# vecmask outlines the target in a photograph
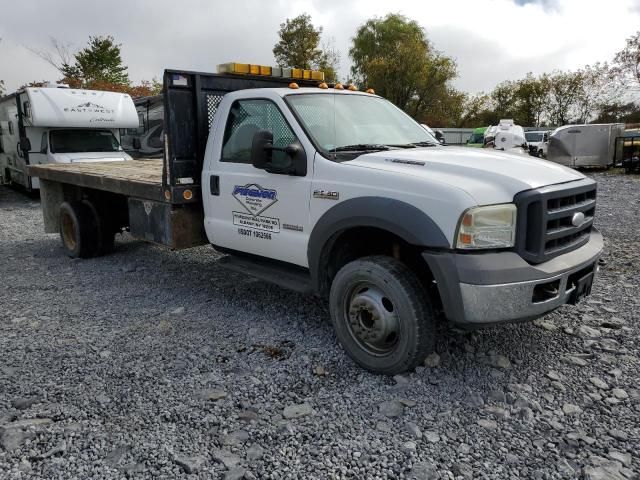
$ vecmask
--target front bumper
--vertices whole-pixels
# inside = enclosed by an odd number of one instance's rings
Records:
[[[433,272],[448,320],[457,324],[477,325],[533,319],[541,316],[570,301],[575,289],[575,280],[581,276],[598,270],[598,262],[603,246],[603,236],[594,228],[587,243],[580,248],[537,265],[531,265],[514,252],[484,253],[467,254],[448,252],[423,252],[423,257]]]

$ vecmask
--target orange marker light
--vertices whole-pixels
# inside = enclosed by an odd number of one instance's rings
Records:
[[[472,235],[464,233],[461,233],[459,238],[460,242],[466,245],[471,245],[472,241]]]
[[[353,91],[357,91],[357,87],[355,85],[351,84],[349,84],[348,89],[348,90]]]
[[[171,192],[169,190],[165,190],[164,192],[164,196],[166,200],[170,200],[171,198]]]
[[[465,214],[465,216],[463,218],[462,224],[465,226],[471,226],[473,223],[473,216],[470,214]]]
[[[298,89],[299,87],[298,83],[292,82],[289,84],[289,88],[292,89]]]
[[[328,85],[324,82],[323,82],[318,85],[318,87],[321,89],[328,89]]]
[[[373,88],[368,88],[366,91],[366,93],[373,94],[375,94],[375,92]]]
[[[344,86],[340,83],[336,83],[334,87],[334,89],[341,90],[345,89],[344,88]]]
[[[186,200],[191,200],[193,197],[193,192],[190,190],[188,189],[183,191],[183,198]]]

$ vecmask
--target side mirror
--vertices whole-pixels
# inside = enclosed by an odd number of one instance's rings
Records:
[[[252,142],[251,153],[251,162],[254,167],[260,169],[265,169],[272,159],[273,140],[273,136],[272,132],[265,130],[259,130],[254,134]]]
[[[20,149],[25,152],[29,152],[31,150],[31,146],[30,139],[27,137],[22,137],[21,136],[19,146],[20,144]]]
[[[132,139],[132,143],[133,149],[138,150],[140,150],[141,146],[141,142],[139,137],[135,137]]]
[[[297,141],[284,147],[277,147],[273,145],[273,136],[272,132],[265,130],[260,130],[254,134],[252,142],[251,155],[251,163],[256,168],[262,169],[270,173],[279,174],[285,174],[299,176],[305,176],[307,172],[307,158],[303,146]],[[273,151],[283,152],[287,156],[278,155],[279,160],[274,163],[273,156]]]

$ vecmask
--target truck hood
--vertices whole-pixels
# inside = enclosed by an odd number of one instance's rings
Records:
[[[393,174],[409,175],[415,178],[423,179],[427,184],[433,182],[445,183],[463,190],[471,196],[480,204],[510,202],[516,193],[549,185],[569,182],[586,178],[581,173],[554,163],[533,157],[502,152],[491,149],[476,149],[464,147],[435,147],[393,150],[364,154],[346,163],[350,165],[379,170]]]
[[[54,156],[56,163],[102,162],[109,161],[118,161],[131,160],[131,157],[126,153],[122,151],[116,152],[88,152],[66,153],[57,153],[52,155]]]

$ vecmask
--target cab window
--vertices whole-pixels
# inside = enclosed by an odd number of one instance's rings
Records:
[[[273,147],[285,147],[295,142],[297,138],[276,104],[269,100],[263,99],[236,100],[231,107],[224,133],[221,162],[251,163],[251,148],[254,134],[261,130],[270,131],[273,135]],[[272,154],[272,163],[275,165],[288,163],[288,158],[285,152],[274,150]]]

